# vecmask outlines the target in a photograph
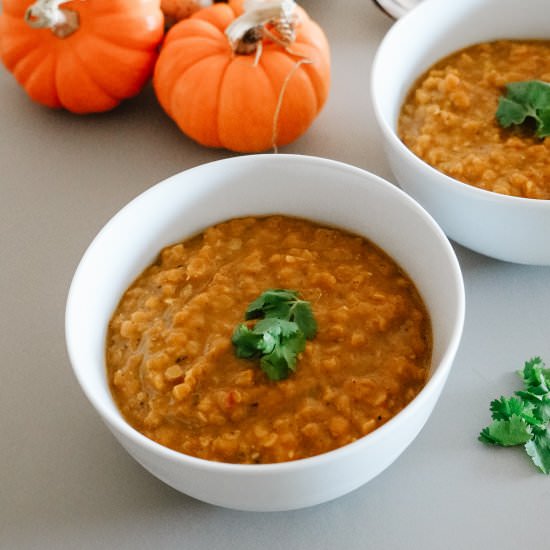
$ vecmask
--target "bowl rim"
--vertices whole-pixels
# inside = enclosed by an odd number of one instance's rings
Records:
[[[456,255],[447,237],[429,213],[415,200],[392,183],[364,169],[339,161],[316,156],[293,154],[253,154],[220,159],[184,170],[153,185],[133,198],[119,209],[102,227],[93,239],[82,256],[74,273],[68,292],[65,310],[65,342],[72,370],[84,394],[105,423],[135,445],[172,462],[183,463],[208,472],[231,472],[236,474],[253,476],[268,473],[297,471],[305,468],[318,466],[353,453],[360,447],[374,444],[392,434],[406,417],[415,415],[422,411],[424,404],[432,398],[432,394],[441,392],[451,368],[462,337],[465,314],[465,293],[462,272]],[[200,170],[208,166],[238,162],[251,157],[261,162],[262,157],[279,162],[300,162],[320,164],[359,174],[388,188],[415,210],[430,226],[441,245],[441,250],[454,275],[452,283],[456,298],[456,313],[447,343],[437,364],[432,364],[432,372],[427,382],[416,396],[400,411],[381,426],[353,442],[318,455],[279,463],[253,464],[224,463],[196,457],[171,449],[145,436],[125,420],[111,395],[108,382],[105,378],[106,390],[110,397],[113,410],[89,388],[81,369],[78,348],[71,325],[71,319],[75,314],[73,309],[82,274],[88,268],[87,264],[90,257],[114,224],[137,204],[159,192],[182,174]]]
[[[376,51],[370,73],[370,90],[375,116],[382,131],[398,154],[404,155],[407,160],[416,164],[435,176],[440,176],[440,179],[433,177],[439,186],[446,184],[464,193],[468,193],[481,200],[495,202],[507,203],[508,205],[526,203],[530,208],[543,209],[550,209],[550,199],[540,199],[508,195],[483,189],[471,184],[463,182],[448,175],[429,164],[410,150],[398,136],[396,126],[389,121],[380,103],[380,94],[378,90],[380,79],[384,74],[385,57],[390,58],[387,54],[392,43],[399,40],[401,29],[410,26],[421,28],[426,17],[433,17],[435,12],[439,9],[444,10],[448,5],[438,0],[423,0],[420,4],[395,22],[383,38]],[[407,94],[410,90],[422,73],[415,76],[407,89]],[[399,112],[403,104],[403,98],[400,99]]]

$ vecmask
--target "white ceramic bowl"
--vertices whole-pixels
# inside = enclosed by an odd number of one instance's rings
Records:
[[[376,5],[386,13],[390,16],[396,19],[402,17],[412,9],[416,7],[422,0],[373,0]]]
[[[453,250],[440,228],[421,207],[397,187],[360,169],[330,160],[295,155],[256,155],[237,157],[200,166],[178,174],[144,192],[113,217],[96,237],[81,260],[71,285],[66,310],[66,337],[68,350],[75,374],[89,400],[118,440],[137,461],[153,474],[177,490],[207,502],[236,509],[264,511],[293,509],[317,504],[335,498],[360,486],[390,465],[415,437],[428,418],[439,396],[449,372],[462,332],[464,312],[464,296],[462,276]],[[107,325],[120,297],[130,283],[156,256],[163,246],[186,238],[220,221],[246,215],[265,215],[282,213],[340,227],[368,237],[393,257],[415,281],[431,316],[433,327],[433,366],[428,384],[405,409],[379,429],[352,444],[322,455],[292,462],[267,465],[241,465],[217,463],[184,455],[159,445],[140,434],[126,423],[114,403],[107,383],[104,351]]]
[[[475,251],[502,260],[527,264],[550,265],[550,201],[512,197],[489,192],[460,182],[439,172],[414,155],[400,140],[396,133],[397,121],[401,107],[407,93],[418,77],[437,61],[451,53],[472,44],[502,38],[518,39],[543,38],[550,39],[550,12],[548,0],[462,0],[454,2],[447,0],[426,0],[396,23],[382,41],[374,60],[371,76],[371,93],[377,119],[381,128],[390,165],[400,186],[428,210],[450,238]]]

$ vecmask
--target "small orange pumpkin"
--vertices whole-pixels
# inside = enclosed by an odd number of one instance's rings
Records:
[[[0,16],[0,55],[5,65],[33,100],[53,108],[63,108],[76,113],[100,112],[112,109],[124,99],[136,95],[151,76],[164,32],[160,0],[93,0],[89,1],[37,0],[3,0],[3,12]]]
[[[242,5],[244,0],[161,0],[161,8],[165,17],[165,26],[168,28],[172,26],[178,21],[189,17],[198,10],[218,2],[223,2],[231,4],[233,8],[242,12]]]
[[[204,0],[161,0],[161,8],[165,17],[165,26],[170,27],[178,21],[187,18],[200,9],[212,4],[212,2],[207,0],[207,4],[203,4]]]
[[[189,18],[179,22],[168,32],[155,68],[153,83],[159,102],[184,133],[201,144],[210,147],[221,147],[239,152],[257,152],[290,143],[306,131],[323,106],[327,98],[330,84],[330,58],[328,42],[321,28],[309,18],[305,11],[286,0],[273,0],[269,2],[255,2],[256,7],[278,4],[293,8],[292,19],[270,19],[261,24],[248,25],[251,16],[246,7],[243,15],[238,20],[231,5],[218,3],[197,12]]]

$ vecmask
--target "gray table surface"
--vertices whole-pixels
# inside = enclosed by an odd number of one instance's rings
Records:
[[[377,548],[469,549],[474,548],[549,548],[550,478],[538,473],[521,450],[490,449],[476,441],[477,433],[489,420],[488,404],[493,397],[511,394],[519,383],[513,372],[534,354],[550,360],[550,268],[513,265],[492,260],[454,245],[465,276],[467,306],[464,335],[451,375],[433,414],[417,439],[389,469],[357,491],[327,504],[299,511],[282,513],[243,513],[210,506],[176,492],[151,476],[129,457],[112,437],[84,397],[73,376],[64,345],[64,307],[69,283],[82,253],[103,224],[128,201],[153,184],[181,170],[227,156],[232,153],[201,148],[182,135],[160,109],[150,88],[108,115],[82,117],[51,111],[30,102],[6,70],[0,70],[0,326],[0,545],[1,549],[176,548],[182,549]],[[333,50],[333,82],[329,103],[306,135],[280,152],[318,155],[354,164],[392,180],[369,99],[369,72],[376,47],[393,22],[366,0],[336,2],[311,0],[303,5],[325,29]]]

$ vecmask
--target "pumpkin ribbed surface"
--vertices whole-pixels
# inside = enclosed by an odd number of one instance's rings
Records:
[[[328,43],[322,29],[306,15],[304,10],[297,8],[299,20],[294,43],[287,49],[267,39],[263,40],[261,55],[241,55],[234,52],[224,31],[237,16],[229,4],[215,4],[176,24],[168,33],[155,68],[154,85],[159,102],[170,117],[174,119],[184,133],[201,144],[210,147],[221,147],[240,152],[258,152],[293,141],[307,130],[327,99],[330,82],[330,59]]]
[[[151,76],[157,56],[158,46],[163,36],[163,16],[160,10],[160,0],[114,0],[72,1],[61,4],[62,9],[78,12],[78,29],[67,37],[61,39],[50,28],[31,28],[25,20],[25,13],[28,7],[34,3],[30,0],[3,0],[3,12],[0,16],[0,54],[2,61],[33,100],[53,108],[63,108],[76,113],[98,112],[112,109],[124,99],[136,95]]]

